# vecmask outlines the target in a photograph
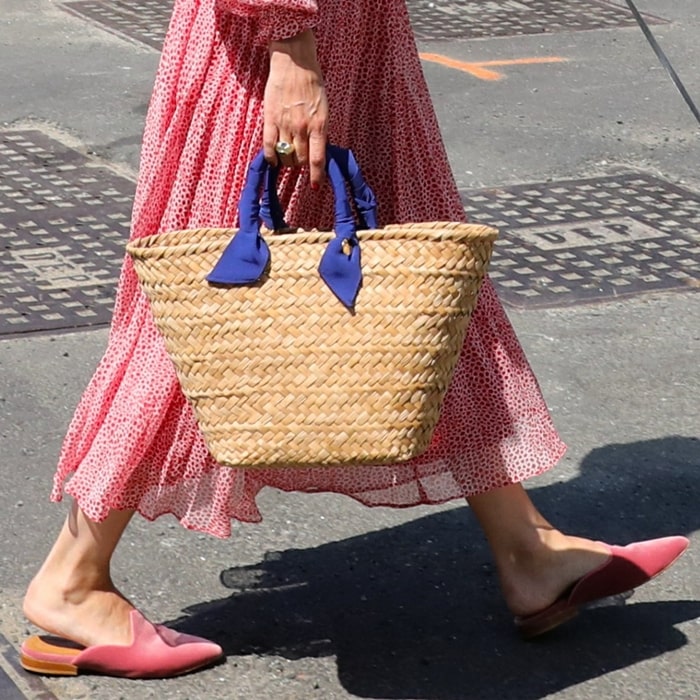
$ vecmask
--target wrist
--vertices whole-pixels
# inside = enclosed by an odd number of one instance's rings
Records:
[[[311,62],[316,63],[316,44],[315,37],[311,29],[307,29],[291,37],[283,39],[271,41],[268,45],[269,52],[271,57],[277,54],[282,54],[289,57],[297,63],[304,64]]]

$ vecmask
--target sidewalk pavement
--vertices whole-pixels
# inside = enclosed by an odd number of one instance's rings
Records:
[[[676,567],[626,600],[595,609],[536,644],[519,642],[499,596],[487,548],[469,510],[461,503],[403,510],[367,509],[342,496],[262,493],[263,524],[235,526],[232,540],[222,541],[183,530],[170,518],[132,522],[117,553],[114,580],[152,619],[174,622],[183,630],[213,635],[226,646],[227,663],[201,673],[167,681],[137,682],[95,677],[48,679],[26,675],[17,667],[16,650],[29,629],[21,614],[21,595],[61,524],[66,508],[46,502],[66,423],[105,346],[105,326],[58,332],[6,333],[0,339],[0,428],[4,458],[0,471],[0,503],[5,514],[4,541],[0,547],[0,698],[77,700],[222,698],[240,700],[383,698],[434,700],[585,700],[589,698],[700,700],[700,507],[699,377],[697,367],[700,314],[688,260],[697,253],[700,218],[698,126],[634,24],[607,28],[479,38],[420,39],[420,50],[459,63],[458,69],[426,58],[425,69],[460,187],[471,210],[515,222],[499,203],[504,192],[516,210],[533,192],[588,191],[611,201],[607,182],[634,175],[621,199],[643,209],[649,197],[671,203],[663,217],[680,222],[661,232],[632,209],[608,217],[626,221],[648,243],[659,242],[655,266],[668,257],[683,283],[661,292],[648,285],[625,297],[581,300],[572,286],[562,292],[565,303],[553,304],[537,267],[538,302],[507,306],[569,451],[558,468],[529,484],[534,500],[558,527],[616,543],[677,532],[691,537],[691,549]],[[38,133],[84,158],[78,164],[128,191],[138,166],[138,143],[159,52],[142,42],[121,38],[47,0],[0,0],[0,142],[11,132]],[[666,21],[652,25],[692,95],[700,99],[699,9],[694,1],[649,0],[642,9]],[[582,260],[572,223],[558,245],[551,229],[541,223],[515,230],[493,267],[506,298],[518,301],[513,261],[530,245],[541,245],[543,260],[560,251]],[[603,215],[585,220],[606,253],[619,242]],[[20,188],[8,151],[0,153],[0,193]],[[557,3],[504,1],[497,5],[531,19],[540,5],[553,12]],[[621,247],[615,281],[634,274],[636,249]],[[484,78],[484,71],[499,72],[500,80]],[[11,294],[9,277],[0,292]]]

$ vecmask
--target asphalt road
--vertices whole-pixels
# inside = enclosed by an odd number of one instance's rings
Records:
[[[221,698],[235,700],[386,698],[406,700],[567,700],[610,699],[700,700],[700,470],[698,349],[700,313],[691,262],[700,234],[699,126],[634,23],[621,21],[624,4],[593,6],[615,13],[610,27],[581,28],[571,19],[545,32],[500,36],[494,7],[525,23],[558,10],[558,1],[413,5],[425,31],[419,41],[430,86],[456,176],[470,208],[504,193],[544,188],[549,195],[567,182],[597,193],[601,182],[631,174],[657,182],[659,200],[684,203],[664,210],[671,227],[657,234],[659,261],[684,248],[670,272],[686,269],[677,285],[581,302],[573,289],[560,304],[514,304],[508,309],[569,450],[557,469],[531,482],[531,494],[543,511],[562,528],[616,543],[679,532],[691,537],[691,549],[675,568],[628,599],[595,609],[536,644],[519,642],[500,598],[488,550],[468,509],[461,503],[405,510],[367,509],[341,496],[262,493],[263,524],[235,526],[233,538],[223,541],[182,530],[170,517],[151,523],[135,518],[116,553],[114,580],[152,618],[215,637],[226,648],[227,663],[201,673],[166,681],[132,682],[106,678],[43,679],[20,672],[15,651],[29,630],[21,614],[21,593],[46,552],[66,511],[47,502],[56,455],[72,411],[104,348],[107,329],[84,327],[71,332],[5,333],[0,339],[0,507],[5,515],[0,560],[0,699],[78,700]],[[96,172],[110,171],[124,183],[133,183],[143,122],[159,51],[142,41],[121,37],[49,0],[0,0],[0,133],[37,131],[81,154]],[[644,0],[640,9],[663,20],[651,25],[691,94],[700,101],[700,7],[696,0]],[[485,36],[431,39],[431,10],[449,17],[478,10]],[[0,191],[19,188],[8,153],[0,153]],[[577,255],[580,249],[569,231],[560,247]],[[612,277],[623,279],[632,260],[624,258]],[[2,291],[12,294],[9,276]]]

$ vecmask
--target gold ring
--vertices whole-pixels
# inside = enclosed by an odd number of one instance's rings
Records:
[[[290,156],[294,153],[295,149],[293,144],[285,141],[280,141],[276,143],[275,148],[276,153],[283,156]]]

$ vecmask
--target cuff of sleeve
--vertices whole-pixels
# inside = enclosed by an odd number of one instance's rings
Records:
[[[266,45],[270,42],[289,38],[315,26],[319,20],[316,3],[312,2],[299,3],[301,7],[290,7],[286,5],[276,5],[270,2],[258,4],[239,0],[216,0],[218,9],[247,19],[252,22],[255,36],[254,40],[256,45]]]
[[[291,11],[287,9],[275,9],[267,10],[264,16],[260,18],[260,23],[257,41],[268,45],[271,41],[277,41],[292,37],[308,29],[314,28],[319,21],[318,14],[300,11]]]

